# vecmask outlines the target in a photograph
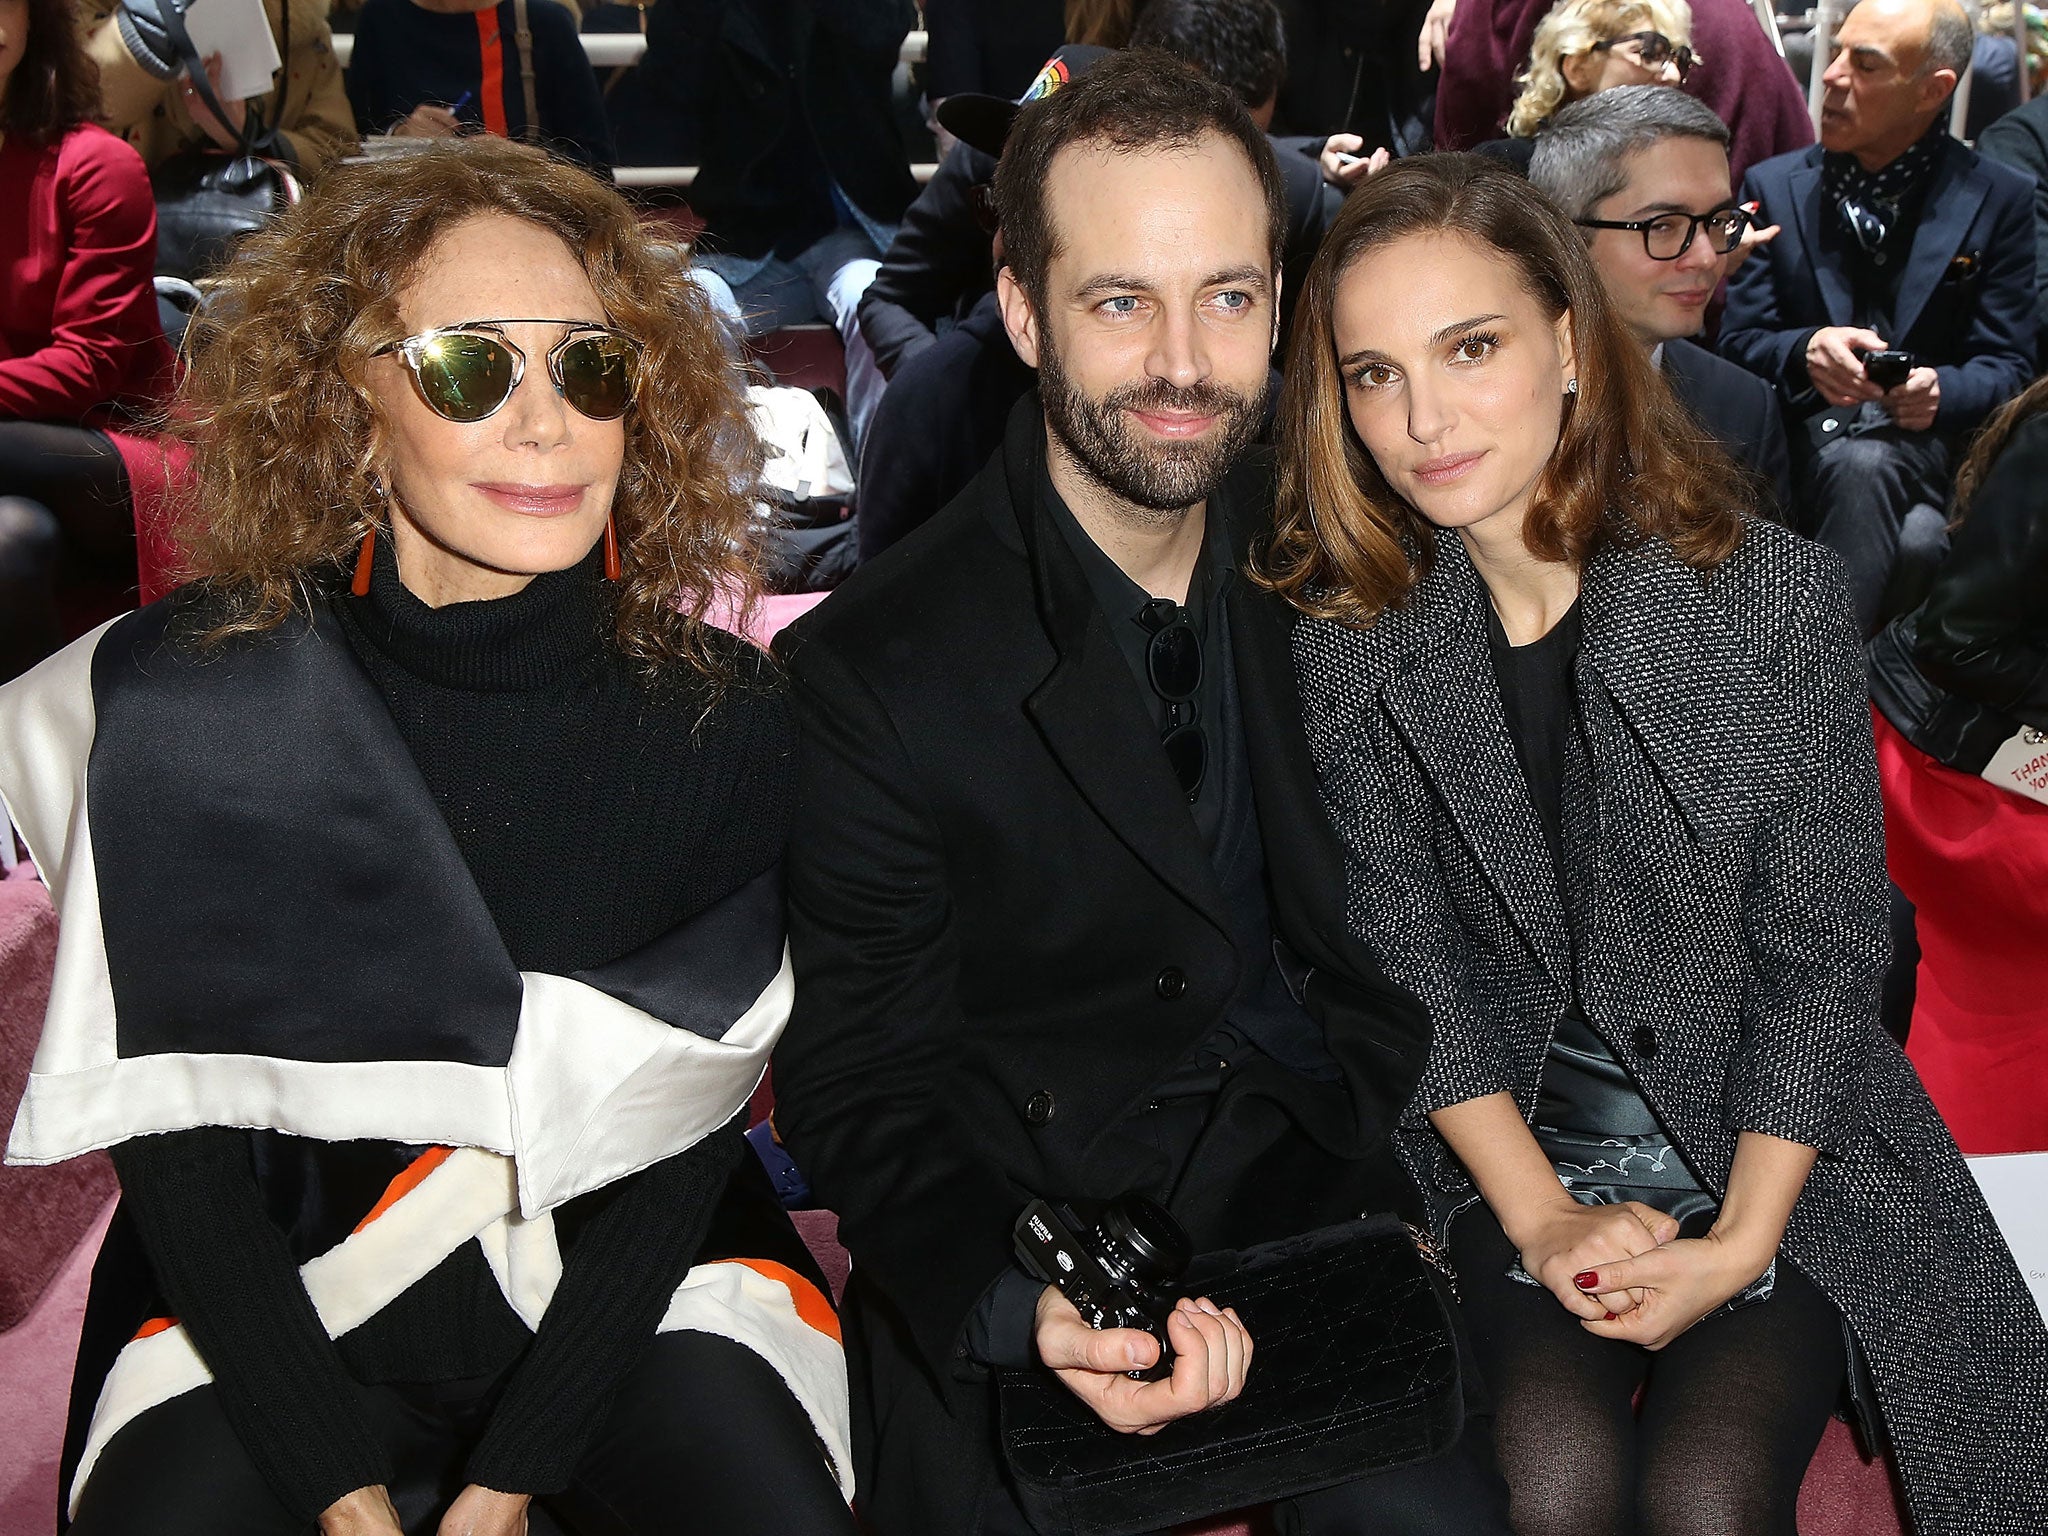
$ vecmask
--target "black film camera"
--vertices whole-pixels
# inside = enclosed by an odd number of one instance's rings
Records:
[[[1156,1380],[1171,1374],[1173,1353],[1167,1339],[1166,1321],[1175,1302],[1172,1290],[1191,1259],[1191,1244],[1184,1230],[1165,1209],[1142,1195],[1130,1191],[1105,1205],[1093,1225],[1083,1225],[1071,1211],[1039,1199],[1030,1202],[1012,1229],[1015,1251],[1022,1266],[1036,1278],[1056,1286],[1092,1328],[1138,1328],[1151,1334],[1160,1344],[1160,1360],[1152,1367],[1128,1373],[1137,1379]]]

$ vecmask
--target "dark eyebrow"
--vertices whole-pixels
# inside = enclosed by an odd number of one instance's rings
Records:
[[[1130,274],[1105,273],[1094,276],[1075,290],[1075,298],[1084,298],[1113,293],[1152,292],[1154,285],[1151,280]],[[1271,283],[1269,275],[1258,267],[1247,265],[1226,269],[1209,275],[1201,286],[1205,288],[1228,286],[1254,287],[1263,293],[1270,291]]]
[[[1642,205],[1631,213],[1631,218],[1653,217],[1664,214],[1679,214],[1689,217],[1693,216],[1690,208],[1680,203],[1669,201],[1661,201]],[[1717,205],[1716,211],[1723,205]]]
[[[1896,62],[1887,51],[1874,45],[1855,45],[1849,50],[1852,56],[1866,61],[1873,60],[1888,63]]]
[[[1448,340],[1481,325],[1505,319],[1504,314],[1487,314],[1466,319],[1440,328],[1427,340],[1426,349],[1432,350]],[[1362,349],[1340,359],[1338,367],[1342,369],[1368,361],[1389,361],[1386,355],[1372,349]]]

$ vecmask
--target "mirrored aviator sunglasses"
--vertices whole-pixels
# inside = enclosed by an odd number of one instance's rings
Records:
[[[622,416],[632,403],[639,348],[634,340],[606,327],[553,320],[501,320],[422,332],[381,348],[374,355],[396,354],[412,373],[420,398],[436,415],[464,425],[485,420],[502,407],[523,379],[528,355],[496,331],[497,327],[516,324],[575,325],[546,355],[547,371],[559,395],[574,409],[592,420],[609,421]]]

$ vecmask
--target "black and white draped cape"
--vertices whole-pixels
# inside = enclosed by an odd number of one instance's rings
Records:
[[[747,1104],[788,1015],[793,987],[783,936],[780,873],[769,872],[627,957],[572,976],[518,971],[382,700],[324,606],[274,635],[201,651],[172,640],[176,598],[106,624],[0,691],[0,798],[50,887],[61,922],[48,1016],[6,1152],[11,1163],[48,1164],[139,1135],[210,1126],[262,1128],[323,1141],[374,1140],[434,1146],[360,1228],[303,1267],[302,1277],[331,1335],[356,1327],[468,1240],[478,1239],[514,1310],[536,1327],[562,1271],[550,1213],[557,1205],[687,1149]],[[844,1363],[829,1306],[781,1267],[740,1261],[693,1267],[660,1325],[732,1336],[772,1362],[810,1413],[851,1497]],[[132,1342],[107,1380],[73,1499],[112,1430],[142,1409],[210,1379],[181,1327],[169,1326]]]

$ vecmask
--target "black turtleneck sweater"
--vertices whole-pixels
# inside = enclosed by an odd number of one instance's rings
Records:
[[[710,905],[781,858],[790,803],[793,726],[765,659],[737,639],[723,646],[740,678],[714,705],[693,673],[650,686],[608,642],[611,597],[595,551],[578,569],[539,577],[515,597],[429,609],[404,589],[382,541],[369,597],[334,599],[344,629],[435,799],[518,969],[566,974],[617,959]],[[332,1147],[269,1134],[210,1128],[134,1139],[113,1150],[127,1208],[149,1253],[157,1285],[213,1371],[223,1409],[266,1479],[293,1512],[309,1520],[343,1494],[390,1478],[389,1457],[360,1410],[355,1382],[436,1381],[502,1375],[501,1395],[466,1467],[469,1481],[506,1492],[547,1493],[563,1488],[688,1267],[745,1148],[735,1123],[683,1153],[560,1209],[565,1274],[536,1335],[508,1307],[476,1243],[467,1244],[381,1314],[330,1342],[299,1282],[291,1212],[267,1211],[254,1166],[294,1158],[312,1171],[299,1189],[360,1182],[364,1166],[395,1173],[418,1150],[352,1143]]]

